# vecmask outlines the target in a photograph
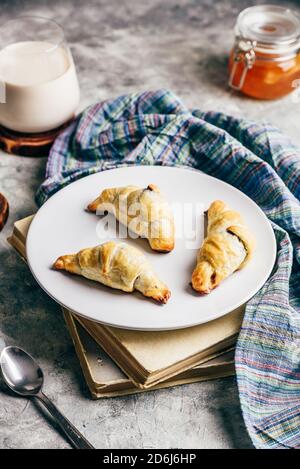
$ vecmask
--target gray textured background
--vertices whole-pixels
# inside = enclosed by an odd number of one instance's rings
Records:
[[[96,401],[91,401],[59,308],[37,285],[26,267],[6,242],[14,221],[35,212],[34,194],[44,175],[46,160],[15,157],[0,153],[0,189],[9,199],[11,211],[8,224],[0,236],[0,337],[8,344],[18,344],[35,356],[44,368],[46,377],[45,390],[72,422],[79,427],[97,448],[248,448],[252,447],[242,420],[235,379],[229,378],[127,397]],[[101,99],[132,91],[164,87],[172,89],[189,105],[207,109],[223,110],[233,114],[268,120],[282,128],[300,145],[299,124],[299,104],[294,103],[291,96],[272,102],[255,101],[232,93],[226,86],[226,72],[227,55],[233,40],[232,29],[237,13],[246,6],[265,2],[244,1],[174,0],[99,0],[85,1],[1,1],[0,23],[19,15],[34,13],[55,19],[63,25],[76,62],[82,93],[81,107]],[[56,433],[34,406],[23,399],[13,397],[0,389],[0,448],[63,448],[69,445]],[[299,2],[271,1],[299,9]]]

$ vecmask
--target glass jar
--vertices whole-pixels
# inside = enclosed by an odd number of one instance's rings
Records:
[[[275,99],[290,93],[299,84],[300,74],[300,19],[297,13],[283,7],[268,5],[249,7],[242,11],[238,17],[235,28],[235,42],[229,58],[229,86],[234,89],[239,90],[245,94],[258,99]]]

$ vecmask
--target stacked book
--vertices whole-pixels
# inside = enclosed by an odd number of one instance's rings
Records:
[[[165,331],[157,332],[125,330],[107,326],[86,319],[64,309],[63,312],[84,376],[93,398],[109,397],[129,394],[233,375],[234,371],[234,348],[237,336],[241,326],[244,310],[243,306],[222,317],[208,323],[180,330]],[[33,215],[15,223],[13,233],[8,240],[26,262],[26,254],[25,247],[27,234]]]

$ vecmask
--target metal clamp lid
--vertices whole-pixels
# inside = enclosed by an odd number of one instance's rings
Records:
[[[248,70],[252,68],[254,64],[256,58],[255,51],[256,41],[254,41],[243,38],[239,37],[241,38],[237,38],[233,54],[233,64],[229,79],[229,85],[232,89],[239,90],[243,87]],[[238,63],[243,63],[244,66],[238,84],[234,84],[234,79],[237,69]]]

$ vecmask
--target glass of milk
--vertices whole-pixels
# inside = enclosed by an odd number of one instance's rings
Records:
[[[79,101],[80,95],[78,82],[73,60],[71,53],[66,43],[62,28],[54,21],[40,17],[29,16],[15,19],[7,22],[0,30],[0,125],[5,129],[31,135],[47,132],[59,128],[74,117]]]

